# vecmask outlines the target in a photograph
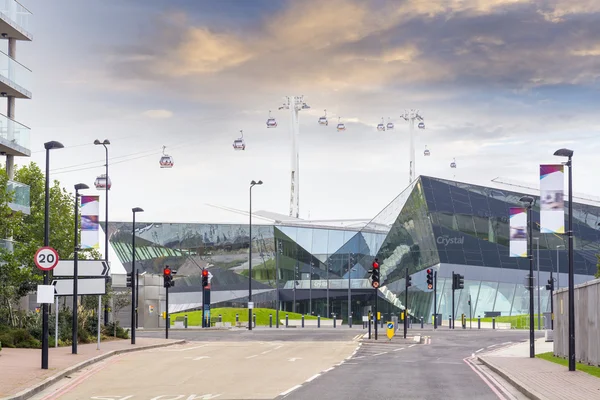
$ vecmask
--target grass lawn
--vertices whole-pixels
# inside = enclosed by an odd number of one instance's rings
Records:
[[[505,316],[495,317],[496,323],[511,323],[511,329],[528,329],[529,317],[528,315],[517,315],[515,316]],[[493,318],[489,317],[490,318],[481,318],[481,322],[487,322],[491,323]],[[537,315],[534,315],[534,323],[537,328]],[[473,318],[472,321],[477,323],[477,318]],[[542,319],[542,326],[543,324],[543,317]]]
[[[568,367],[568,360],[559,357],[555,357],[551,351],[546,353],[538,354],[536,357],[549,361]],[[580,363],[576,363],[576,370],[578,370],[600,378],[600,367],[592,366]]]
[[[220,313],[223,322],[231,322],[233,326],[236,320],[234,315],[239,314],[239,322],[248,322],[248,308],[211,308],[211,318],[216,318]],[[260,308],[256,308],[252,310],[256,317],[256,324],[265,326],[269,325],[269,314],[273,314],[273,324],[275,324],[276,309]],[[176,317],[187,315],[188,317],[188,326],[201,326],[202,311],[191,311],[189,312],[184,312],[171,314],[171,325],[174,324]],[[301,319],[301,315],[302,314],[284,311],[280,311],[279,316],[281,320],[285,319],[285,315],[288,314],[289,319]],[[306,315],[305,320],[313,319],[313,320],[318,318],[315,316],[310,316]],[[328,319],[322,317],[323,320]]]

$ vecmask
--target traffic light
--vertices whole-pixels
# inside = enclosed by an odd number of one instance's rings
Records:
[[[209,283],[208,282],[209,273],[207,269],[203,269],[202,272],[202,287],[204,287],[208,286]]]
[[[546,290],[553,291],[554,289],[554,280],[552,279],[548,279],[548,284],[546,286]]]
[[[373,261],[372,266],[371,275],[372,283],[372,287],[377,289],[380,285],[380,270],[379,268],[380,266],[377,258]]]
[[[164,287],[166,288],[174,286],[173,275],[174,273],[175,275],[175,271],[173,270],[168,266],[167,266],[163,269]]]
[[[126,278],[126,287],[131,288],[132,288],[132,273],[127,273]]]
[[[412,277],[409,275],[407,275],[406,280],[406,288],[408,288],[412,286]]]
[[[433,289],[433,270],[431,269],[427,269],[427,286],[429,290]]]
[[[459,274],[457,274],[457,280],[458,286],[457,284],[457,289],[464,289],[464,276]]]

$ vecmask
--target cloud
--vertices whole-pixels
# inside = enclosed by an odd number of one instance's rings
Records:
[[[163,119],[170,118],[174,115],[171,111],[163,109],[157,109],[153,110],[148,110],[143,112],[142,114],[147,117],[149,118],[158,119]]]

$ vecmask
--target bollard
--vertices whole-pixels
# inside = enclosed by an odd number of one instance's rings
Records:
[[[349,328],[352,328],[352,313],[350,313],[348,321]]]
[[[382,317],[380,320],[380,325],[382,329],[384,326],[384,322]]]
[[[239,322],[239,314],[236,314],[236,321],[235,319],[236,322],[236,326]]]
[[[253,314],[253,327],[256,327],[256,314]]]
[[[421,327],[422,330],[424,327],[424,322],[423,317],[420,317]]]
[[[495,317],[493,317],[492,320],[492,329],[495,329]]]
[[[272,314],[269,314],[269,327],[272,328]]]
[[[220,313],[218,316],[219,322],[222,322],[222,316]]]
[[[301,317],[301,326],[303,329],[305,325],[304,320],[305,322],[305,317],[304,313]]]
[[[318,315],[317,318],[317,327],[320,328],[320,315]]]
[[[286,314],[285,319],[285,326],[287,329],[288,325],[288,314]]]
[[[185,315],[184,316],[184,326],[187,330],[188,326],[188,318],[187,314]]]
[[[449,328],[452,329],[452,315],[449,315]]]
[[[333,327],[336,328],[336,316],[337,315],[333,314]]]
[[[481,329],[481,319],[478,315],[478,329]]]

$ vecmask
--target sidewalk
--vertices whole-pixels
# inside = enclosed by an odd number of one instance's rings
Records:
[[[529,359],[529,341],[479,355],[478,359],[504,378],[528,397],[532,399],[549,400],[567,400],[600,399],[600,379],[580,371],[569,372],[566,367],[539,358]],[[535,341],[536,354],[553,351],[553,342],[546,342],[542,338]]]
[[[20,398],[27,398],[23,392],[41,385],[45,387],[61,378],[65,375],[94,362],[99,358],[105,358],[111,355],[130,351],[141,350],[154,347],[160,347],[185,342],[181,340],[171,340],[148,338],[136,338],[136,345],[131,345],[130,340],[114,340],[102,342],[98,351],[96,343],[78,345],[78,355],[71,354],[71,347],[49,348],[49,368],[45,370],[41,369],[41,349],[21,349],[3,348],[0,354],[0,398],[16,396],[18,394]],[[28,394],[32,395],[36,392]]]

